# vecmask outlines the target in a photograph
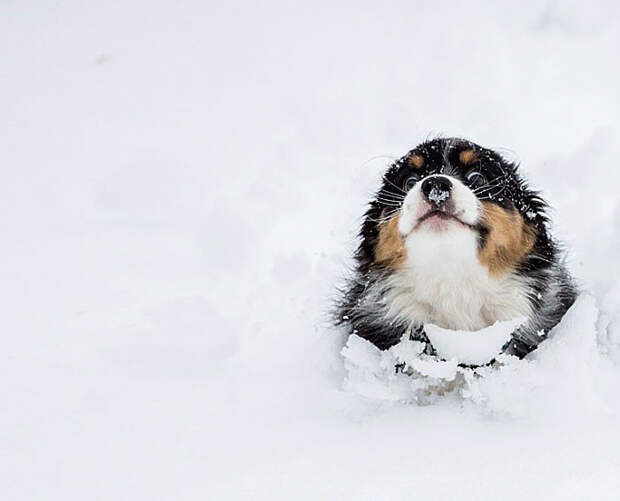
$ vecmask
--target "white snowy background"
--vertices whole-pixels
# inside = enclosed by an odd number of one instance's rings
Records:
[[[464,2],[265,2],[27,1],[5,0],[0,3],[0,232],[1,244],[0,499],[8,500],[545,499],[618,499],[620,495],[620,64],[620,9],[616,1]],[[389,398],[396,393],[371,392],[371,377],[347,375],[340,351],[344,339],[325,322],[330,301],[349,261],[361,215],[383,169],[421,140],[439,134],[464,136],[520,160],[524,172],[552,204],[556,231],[570,249],[569,265],[586,291],[550,343],[533,358],[475,384],[468,396],[449,395],[425,405]]]

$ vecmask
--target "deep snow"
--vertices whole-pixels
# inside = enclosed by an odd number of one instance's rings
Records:
[[[527,321],[527,317],[520,317],[507,321],[498,321],[488,327],[475,331],[456,331],[448,329],[444,329],[432,324],[425,324],[425,330],[432,345],[439,357],[446,360],[454,358],[459,363],[471,365],[484,365],[490,362],[501,352],[502,348],[512,337],[512,333]]]
[[[3,345],[0,423],[0,489],[2,499],[218,499],[617,499],[620,486],[620,293],[619,96],[620,9],[615,2],[450,2],[260,3],[133,2],[3,2],[0,6],[0,130]],[[570,248],[569,264],[586,291],[556,333],[531,360],[510,363],[484,378],[464,376],[456,390],[413,404],[411,380],[399,378],[386,388],[378,354],[359,345],[360,363],[352,367],[340,353],[346,340],[326,322],[330,299],[348,264],[361,215],[384,167],[419,141],[438,133],[461,135],[520,159],[525,173],[553,204],[556,231]]]

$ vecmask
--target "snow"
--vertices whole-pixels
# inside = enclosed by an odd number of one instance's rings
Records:
[[[491,361],[508,341],[515,330],[528,320],[524,316],[509,321],[497,322],[490,326],[477,331],[463,331],[444,329],[432,324],[425,324],[425,331],[438,356],[444,359],[455,359],[459,363],[473,365],[482,365]]]
[[[3,2],[0,7],[1,58],[0,135],[2,259],[0,263],[2,313],[0,490],[3,500],[162,499],[453,499],[615,499],[620,485],[620,377],[620,233],[619,158],[620,68],[612,63],[620,45],[619,7],[615,2],[435,3],[248,3],[83,2],[64,0],[57,2]],[[438,133],[463,136],[520,160],[525,173],[553,206],[554,230],[570,248],[569,263],[585,291],[553,335],[527,361],[503,360],[499,369],[460,370],[453,360],[439,364],[416,356],[420,346],[407,343],[384,354],[329,327],[327,312],[355,244],[354,233],[383,168],[423,139]],[[417,379],[395,371],[391,363],[414,360]]]
[[[423,354],[424,343],[406,340],[383,352],[357,336],[351,336],[343,350],[346,372],[345,389],[369,399],[380,401],[425,404],[436,404],[450,395],[463,405],[471,406],[483,414],[524,419],[536,415],[554,414],[559,420],[564,412],[574,412],[573,406],[578,405],[581,412],[606,414],[610,412],[605,395],[611,388],[615,370],[609,360],[603,356],[597,342],[595,324],[599,314],[593,297],[582,295],[535,353],[523,360],[507,355],[498,355],[496,365],[473,368],[459,367],[459,363],[482,363],[482,358],[466,358],[497,355],[507,333],[522,323],[523,319],[498,323],[480,331],[468,333],[435,328],[426,331],[435,333],[434,340],[440,339],[440,348],[464,354],[465,360],[460,360],[455,356],[442,360]],[[497,350],[485,352],[486,344],[474,338],[485,335],[498,339]],[[474,349],[469,353],[454,337],[465,336],[474,339]],[[405,364],[399,371],[394,368],[401,364]]]
[[[437,204],[439,204],[449,197],[450,193],[446,191],[442,191],[435,188],[433,188],[428,196],[429,200],[434,202]]]

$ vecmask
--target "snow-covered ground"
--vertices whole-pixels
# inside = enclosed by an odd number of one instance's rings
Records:
[[[616,2],[318,2],[158,2],[8,1],[0,3],[0,158],[2,353],[0,357],[0,496],[1,500],[166,499],[339,499],[618,499],[620,480],[620,118],[620,8]],[[340,356],[344,341],[325,321],[331,295],[347,264],[362,211],[385,166],[421,140],[438,133],[466,137],[520,159],[523,169],[553,204],[557,232],[570,247],[570,265],[586,291],[555,334],[532,360],[511,364],[485,378],[464,380],[460,391],[414,403],[410,385],[381,375],[381,355],[362,345]]]

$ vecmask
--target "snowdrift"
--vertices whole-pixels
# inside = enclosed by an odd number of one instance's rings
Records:
[[[342,352],[346,370],[345,388],[363,397],[380,401],[429,404],[448,397],[478,406],[486,411],[515,415],[533,412],[535,407],[578,404],[593,410],[604,408],[603,395],[597,390],[606,385],[611,363],[602,355],[603,348],[597,342],[596,326],[598,318],[598,311],[592,296],[582,295],[575,303],[538,349],[523,360],[507,355],[498,355],[494,365],[475,368],[460,367],[458,363],[485,363],[494,357],[510,334],[524,319],[500,323],[474,333],[447,331],[434,327],[428,330],[431,341],[440,341],[443,355],[447,360],[423,354],[424,345],[420,342],[405,340],[385,351],[381,351],[369,342],[351,334]],[[467,350],[465,343],[472,340],[477,344],[473,352]],[[488,335],[488,340],[481,342],[474,338]],[[562,402],[563,397],[573,402]]]

